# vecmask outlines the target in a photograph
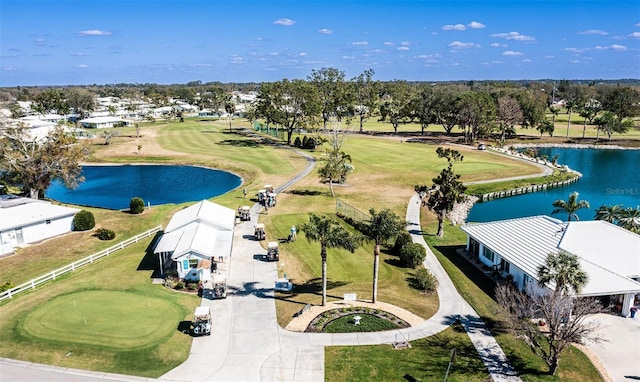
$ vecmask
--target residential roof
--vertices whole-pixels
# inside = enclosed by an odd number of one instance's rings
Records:
[[[226,257],[230,255],[233,241],[233,230],[235,222],[235,211],[231,209],[204,200],[174,214],[166,228],[162,237],[156,246],[154,252],[173,252],[172,259],[176,260],[187,253],[195,253],[205,257],[222,256]]]
[[[78,122],[82,123],[102,123],[119,122],[124,121],[122,118],[113,116],[100,116],[96,117],[92,117],[83,119]]]
[[[603,221],[576,221],[569,224],[563,237],[560,247],[568,252],[579,254],[582,258],[622,275],[634,278],[640,277],[640,236],[613,224]]]
[[[50,202],[20,197],[4,197],[0,199],[0,231],[21,227],[49,220],[57,219],[63,217],[71,216],[81,210],[52,204]]]
[[[640,284],[630,278],[636,277],[640,271],[640,236],[604,221],[565,222],[546,216],[535,216],[530,217],[461,226],[463,231],[536,280],[538,270],[550,253],[555,253],[561,249],[579,256],[582,269],[589,275],[588,284],[583,288],[582,295],[598,295],[640,292]]]
[[[175,213],[165,229],[165,233],[170,232],[185,226],[194,221],[201,222],[221,230],[227,230],[232,231],[235,223],[235,211],[229,208],[204,200]]]

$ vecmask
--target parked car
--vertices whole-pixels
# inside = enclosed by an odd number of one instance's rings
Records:
[[[478,150],[486,150],[486,148],[485,144],[479,144],[478,146]]]

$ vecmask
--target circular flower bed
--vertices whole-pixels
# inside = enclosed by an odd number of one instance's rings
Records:
[[[334,309],[324,312],[313,319],[308,326],[305,332],[329,332],[333,333],[354,332],[368,332],[388,330],[411,327],[406,321],[405,321],[392,314],[382,310],[363,307],[352,307],[348,308]],[[355,316],[361,317],[357,326]]]

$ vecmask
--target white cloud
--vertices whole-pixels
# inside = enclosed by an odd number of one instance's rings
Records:
[[[89,30],[79,31],[78,34],[80,36],[108,36],[112,35],[112,32],[103,30],[92,29],[94,30]]]
[[[506,48],[507,46],[507,44],[499,43],[493,43],[489,46],[496,48]]]
[[[357,42],[352,42],[351,45],[358,46],[368,46],[368,42],[366,41],[355,41]]]
[[[634,32],[630,34],[627,36],[634,38],[640,38],[640,32]]]
[[[290,19],[286,18],[282,18],[272,22],[277,25],[288,26],[294,25],[296,22]]]
[[[90,67],[88,65],[84,64],[80,64],[76,67],[82,69]]]
[[[473,21],[467,25],[469,28],[476,29],[481,29],[486,27],[487,26],[481,23],[476,21]]]
[[[521,35],[520,33],[516,32],[511,32],[507,33],[499,33],[490,35],[490,37],[503,38],[509,40],[522,41],[526,42],[535,41],[535,38],[531,36]]]
[[[529,59],[524,59],[520,61],[526,63],[530,63],[533,61]]]
[[[564,51],[575,53],[580,53],[584,52],[584,49],[574,48],[564,48]]]
[[[306,57],[307,55],[307,53],[305,52],[301,52],[297,55],[301,57]]]
[[[384,42],[383,45],[388,46],[395,46],[395,43],[391,42]]]
[[[318,29],[318,33],[323,34],[332,34],[333,32],[333,31],[329,29],[324,28],[319,30]]]
[[[640,23],[638,23],[634,25],[636,27],[640,27]]]
[[[440,28],[443,30],[455,30],[462,31],[466,30],[466,27],[462,24],[456,24],[454,25],[445,25]]]
[[[609,50],[622,51],[626,51],[627,49],[627,47],[622,45],[614,44],[610,46],[596,46],[592,49],[599,51]]]
[[[405,41],[401,42],[401,45],[404,46],[410,46],[411,44],[412,43],[408,41]]]
[[[504,56],[522,56],[523,54],[522,52],[512,51],[505,51],[501,54]]]
[[[480,48],[480,46],[479,44],[471,43],[466,43],[458,41],[454,41],[448,45],[448,47],[456,49],[475,48]]]
[[[405,46],[400,46],[402,47],[398,47],[397,50],[402,51],[409,51],[410,49],[409,47]]]
[[[592,29],[593,30],[587,30],[578,32],[578,34],[585,35],[608,35],[608,32],[605,31]]]
[[[618,51],[626,51],[627,49],[627,47],[622,45],[614,44],[610,46],[610,49]]]
[[[233,57],[232,55],[231,62],[233,64],[240,64],[244,63],[244,61],[243,57],[235,55]]]
[[[75,52],[77,53],[72,53],[71,56],[75,56],[79,57],[84,56],[88,56],[88,54],[81,52]]]
[[[555,56],[551,55],[547,55],[543,57],[546,59],[551,59],[555,58]]]
[[[342,59],[348,60],[352,60],[355,59],[355,56],[342,56]]]

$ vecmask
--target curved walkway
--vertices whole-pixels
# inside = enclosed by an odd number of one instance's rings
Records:
[[[273,287],[277,274],[277,263],[264,261],[266,252],[253,237],[254,224],[263,208],[256,204],[251,209],[252,220],[238,225],[235,229],[232,256],[227,268],[228,274],[229,298],[222,300],[202,300],[202,305],[210,305],[213,318],[212,336],[194,338],[189,359],[158,379],[166,381],[324,381],[324,346],[386,344],[401,341],[409,341],[434,335],[449,327],[455,320],[460,320],[494,381],[519,381],[502,350],[471,306],[460,296],[445,271],[424,241],[420,225],[420,206],[417,194],[410,200],[407,210],[408,229],[414,242],[422,244],[427,250],[425,264],[439,280],[438,292],[440,304],[437,313],[427,320],[410,328],[370,333],[303,333],[287,331],[277,324]],[[14,381],[39,379],[55,381],[81,380],[86,381],[145,381],[150,379],[35,364],[26,362],[0,360],[0,376]],[[281,192],[312,171],[314,164],[313,158],[305,154],[309,162],[304,171],[277,189]]]

